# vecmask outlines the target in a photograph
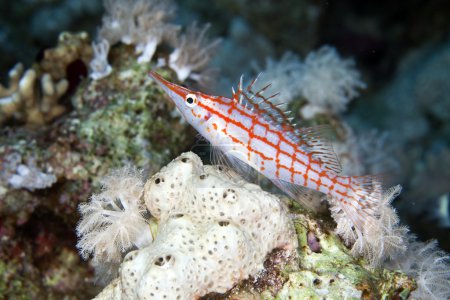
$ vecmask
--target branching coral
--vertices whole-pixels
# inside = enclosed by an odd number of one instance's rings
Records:
[[[17,64],[9,73],[10,82],[8,87],[4,87],[0,85],[0,124],[11,117],[13,117],[28,124],[34,124],[38,125],[46,123],[59,116],[65,112],[65,107],[57,103],[59,99],[68,90],[68,81],[64,79],[55,82],[50,75],[46,73],[39,77],[38,73],[33,69],[29,69],[24,72],[24,68],[22,64]]]
[[[80,211],[82,218],[77,227],[77,233],[80,238],[77,246],[80,250],[81,255],[86,259],[92,255],[96,264],[119,263],[122,259],[122,255],[128,251],[133,247],[141,247],[149,244],[152,239],[148,223],[144,217],[146,212],[145,208],[141,202],[141,198],[143,190],[143,182],[140,173],[135,170],[129,168],[125,168],[116,171],[103,179],[103,191],[99,194],[93,195],[89,203],[80,204]]]
[[[67,69],[70,64],[78,60],[82,61],[87,66],[92,56],[92,49],[90,45],[90,40],[88,34],[85,32],[75,33],[63,32],[58,37],[58,42],[57,46],[44,51],[42,59],[36,67],[39,72],[43,74],[46,73],[50,75],[54,80],[59,80],[67,78]]]
[[[220,42],[220,39],[216,39],[212,41],[209,40],[206,35],[209,25],[208,25],[201,28],[195,23],[187,28],[186,33],[175,40],[174,44],[175,50],[170,55],[167,62],[161,59],[159,65],[167,64],[171,69],[175,71],[179,80],[184,81],[188,78],[200,82],[207,80],[207,78],[202,78],[202,74],[205,75],[206,69],[210,61]]]

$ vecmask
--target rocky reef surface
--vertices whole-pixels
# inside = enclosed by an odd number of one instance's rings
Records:
[[[198,154],[208,154],[193,128],[186,123],[148,75],[148,71],[155,69],[168,80],[209,92],[217,86],[214,94],[229,94],[230,85],[240,74],[264,71],[274,92],[282,91],[284,109],[292,110],[294,118],[303,120],[305,126],[329,124],[337,141],[335,147],[346,174],[373,174],[401,168],[401,174],[394,177],[410,188],[401,199],[401,207],[416,207],[412,223],[433,222],[426,231],[442,231],[441,245],[448,247],[448,168],[444,168],[449,157],[447,100],[448,42],[437,47],[427,46],[405,58],[392,84],[373,97],[368,97],[394,73],[395,61],[431,34],[434,42],[442,38],[444,25],[418,26],[430,20],[447,20],[443,9],[433,10],[433,4],[428,5],[420,19],[416,19],[417,4],[410,5],[409,10],[419,35],[409,37],[410,21],[400,25],[386,36],[383,29],[396,14],[396,7],[356,7],[346,11],[344,1],[325,7],[313,1],[298,1],[294,10],[290,1],[280,1],[279,6],[254,5],[248,1],[218,1],[206,6],[197,1],[179,3],[183,14],[172,24],[175,8],[169,0],[153,9],[141,1],[104,1],[109,7],[98,35],[63,32],[55,43],[40,31],[56,33],[69,25],[75,29],[79,19],[93,32],[93,20],[99,25],[100,2],[56,0],[54,5],[63,19],[47,18],[55,11],[47,1],[35,1],[19,13],[42,27],[31,34],[39,43],[28,48],[21,45],[28,27],[27,22],[6,32],[0,27],[1,51],[24,59],[12,68],[0,85],[0,299],[83,299],[96,297],[119,297],[122,292],[136,294],[135,275],[151,285],[151,272],[143,272],[132,263],[137,257],[158,268],[173,266],[172,256],[161,256],[151,246],[167,249],[167,241],[177,232],[176,223],[192,217],[186,205],[170,225],[153,202],[140,196],[156,193],[154,187],[149,188],[161,174],[159,170],[182,152],[192,150]],[[295,252],[269,240],[260,250],[257,266],[222,281],[196,278],[195,288],[183,282],[184,292],[207,299],[312,299],[331,298],[368,299],[449,298],[449,256],[438,250],[435,243],[401,242],[402,249],[408,248],[401,259],[380,266],[355,255],[355,243],[336,236],[336,224],[325,208],[314,214],[286,197],[268,195],[255,186],[253,200],[266,197],[275,198],[290,219],[288,227],[296,231],[290,245],[297,245]],[[127,173],[136,186],[128,191],[136,200],[129,208],[116,198],[107,206],[109,222],[131,207],[138,210],[120,220],[140,220],[129,237],[109,246],[100,238],[78,254],[82,237],[76,230],[92,200],[100,205],[108,196],[105,181],[111,171],[124,166],[134,171]],[[193,15],[215,23],[210,27],[213,34],[227,35],[223,41],[208,39],[207,26],[197,24],[181,29]],[[342,115],[352,99],[361,93],[363,101],[358,101],[348,118]],[[0,14],[18,11],[23,3],[18,0],[7,9],[1,4]],[[379,254],[396,243],[394,234],[380,244]],[[208,260],[207,271],[214,278],[228,274],[209,267],[217,262]],[[344,29],[329,25],[346,15]],[[344,54],[357,45],[356,62]],[[288,11],[289,17],[268,21],[275,12],[281,14]],[[399,221],[394,210],[387,217],[396,228]],[[0,21],[0,25],[17,22],[8,15]],[[182,224],[184,229],[199,228],[190,220]],[[211,60],[221,77],[215,77],[208,65]],[[204,165],[205,173],[217,174],[217,169]],[[369,127],[378,127],[390,133],[371,132]],[[0,63],[11,67],[14,62],[9,57]],[[376,18],[377,10],[383,10],[383,22]],[[121,182],[109,181],[109,186],[121,187]],[[331,42],[340,50],[329,46],[315,47]],[[129,175],[138,171],[139,182]],[[119,31],[114,25],[117,20],[123,25]],[[392,45],[402,50],[391,54]],[[410,150],[405,165],[403,152]],[[33,15],[32,6],[42,11]],[[393,196],[383,200],[389,206]],[[402,238],[407,229],[400,227]],[[301,82],[294,90],[292,82]],[[362,61],[363,73],[357,71]],[[265,190],[271,187],[260,181]],[[381,103],[385,110],[376,111]],[[38,48],[43,48],[34,60]]]
[[[49,123],[40,125],[26,123],[22,120],[6,120],[17,126],[4,127],[0,150],[2,170],[1,183],[1,216],[0,231],[2,244],[0,256],[1,260],[1,277],[0,296],[16,298],[58,298],[64,296],[73,299],[82,299],[95,295],[100,287],[94,285],[94,273],[91,266],[79,258],[76,248],[75,226],[78,221],[77,206],[88,199],[99,187],[99,181],[109,170],[131,162],[137,167],[145,169],[146,174],[152,174],[173,157],[193,144],[195,133],[173,113],[173,106],[147,77],[149,67],[140,65],[130,58],[131,47],[122,46],[112,49],[114,71],[110,77],[96,81],[83,80],[68,94],[63,97],[67,112]],[[332,220],[324,221],[303,211],[290,201],[299,244],[299,255],[287,254],[280,249],[272,251],[267,257],[262,256],[265,267],[258,276],[242,282],[224,295],[210,295],[204,299],[239,298],[245,295],[265,295],[264,298],[308,295],[316,297],[326,290],[337,295],[352,295],[357,298],[362,295],[405,295],[414,288],[414,282],[404,274],[381,270],[369,272],[363,260],[354,259],[344,245],[332,232]],[[166,76],[174,76],[170,71],[166,71]]]
[[[94,296],[101,287],[94,285],[94,272],[92,266],[80,259],[75,246],[76,242],[75,227],[79,219],[76,206],[88,199],[100,186],[100,180],[110,170],[130,163],[145,170],[145,174],[151,175],[177,154],[187,149],[195,142],[193,128],[180,121],[179,115],[173,113],[174,107],[148,78],[147,73],[150,67],[136,63],[130,46],[122,45],[111,50],[112,64],[114,70],[108,78],[95,81],[82,79],[57,101],[66,107],[65,112],[57,117],[41,124],[30,122],[13,114],[4,121],[3,133],[1,137],[0,160],[2,168],[0,197],[1,273],[0,296],[8,298],[56,298],[83,299]],[[288,295],[320,295],[321,291],[327,290],[338,295],[407,295],[414,287],[414,281],[404,274],[382,270],[368,271],[364,261],[353,258],[341,241],[332,232],[332,220],[325,221],[307,213],[293,203],[286,200],[290,207],[299,242],[298,255],[275,249],[261,258],[265,268],[250,279],[241,282],[224,295],[210,294],[204,299],[235,298],[260,294],[269,299],[277,294],[282,298]],[[169,70],[160,70],[169,78],[176,75]],[[72,70],[68,61],[65,78],[69,77]],[[86,34],[73,36],[86,39]],[[82,60],[75,56],[74,61]]]
[[[181,155],[146,181],[141,193],[121,199],[125,211],[115,210],[122,214],[132,214],[129,203],[141,200],[158,224],[154,240],[144,245],[136,243],[138,250],[130,251],[125,255],[119,270],[119,275],[94,299],[194,299],[200,297],[205,299],[315,299],[324,296],[331,299],[346,298],[351,299],[396,298],[405,299],[416,286],[414,280],[400,272],[379,269],[372,271],[364,260],[355,258],[333,233],[332,221],[307,212],[286,198],[282,200],[262,190],[259,186],[246,182],[242,177],[222,166],[204,166],[197,155],[189,152]],[[98,212],[103,210],[94,201],[88,204],[93,209],[86,209],[79,230],[83,238],[79,244],[80,249],[90,248],[90,240],[97,240],[97,235],[115,237],[119,219],[108,227],[99,227]],[[132,187],[124,184],[121,188],[107,186],[103,193],[110,195],[106,205]],[[94,251],[94,260],[108,252],[100,241]],[[122,236],[128,230],[132,232],[135,227],[131,220],[122,224]],[[91,222],[95,222],[95,226],[86,226]]]
[[[55,103],[65,106],[65,113],[39,124],[14,113],[3,120],[0,139],[0,198],[1,280],[0,297],[51,298],[59,298],[63,295],[82,300],[96,290],[92,281],[92,273],[87,265],[80,260],[75,247],[76,237],[74,229],[79,219],[77,208],[78,204],[87,200],[93,192],[99,188],[99,179],[111,169],[127,163],[131,163],[151,174],[194,142],[195,132],[172,113],[174,108],[148,78],[147,73],[150,67],[137,64],[130,54],[134,49],[124,46],[112,50],[115,72],[107,79],[95,81],[83,79],[69,88]],[[80,55],[76,55],[61,46],[55,50],[72,58],[59,68],[65,78],[86,75],[86,68]],[[82,42],[88,53],[90,48],[88,35],[73,35],[73,45]],[[40,75],[43,63],[39,63],[32,68]]]

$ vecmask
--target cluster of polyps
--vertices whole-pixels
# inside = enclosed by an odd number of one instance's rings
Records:
[[[203,166],[199,157],[192,153],[184,153],[148,180],[144,189],[144,198],[145,204],[152,215],[159,219],[159,227],[155,240],[147,247],[128,253],[124,258],[119,277],[99,295],[98,300],[104,297],[150,299],[189,299],[201,296],[211,292],[225,292],[239,281],[257,273],[263,268],[263,263],[267,254],[276,248],[295,249],[297,245],[295,233],[286,209],[278,198],[264,191],[258,186],[248,183],[236,175],[222,171],[219,167]]]

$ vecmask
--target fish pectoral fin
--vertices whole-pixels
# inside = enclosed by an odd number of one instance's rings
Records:
[[[230,149],[222,149],[225,147],[212,146],[211,153],[211,162],[215,165],[220,165],[232,170],[239,174],[245,180],[253,183],[257,182],[257,177],[258,179],[259,174],[253,167],[246,162],[242,160],[237,157],[240,153],[237,152]]]
[[[317,191],[308,188],[275,178],[269,179],[281,190],[289,196],[304,206],[308,209],[318,212],[323,212],[327,210],[327,206],[326,195]]]

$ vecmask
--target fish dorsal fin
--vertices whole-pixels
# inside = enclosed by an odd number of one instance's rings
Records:
[[[280,107],[283,103],[275,104],[271,101],[279,95],[279,92],[267,97],[263,93],[268,90],[271,84],[268,84],[258,90],[254,89],[256,81],[259,79],[260,73],[256,78],[252,80],[246,88],[243,87],[243,75],[240,79],[237,91],[233,90],[233,101],[257,113],[261,116],[268,122],[276,128],[281,129],[294,138],[296,137],[296,132],[295,125],[291,123],[292,118],[289,111],[283,111]]]
[[[341,165],[333,149],[327,132],[331,132],[330,127],[326,125],[322,125],[318,126],[298,129],[295,124],[291,122],[293,118],[289,115],[291,111],[284,111],[277,105],[271,101],[280,93],[274,94],[268,97],[264,96],[264,92],[271,86],[271,83],[256,91],[255,92],[254,87],[260,75],[258,75],[245,89],[243,86],[243,76],[241,76],[237,91],[233,91],[233,101],[255,112],[276,128],[281,131],[295,143],[299,145],[302,149],[312,154],[313,158],[321,162],[323,167],[329,171],[337,174],[341,174]]]
[[[326,125],[318,125],[320,126],[309,127],[298,129],[297,131],[299,142],[299,144],[303,149],[312,154],[312,157],[316,160],[320,161],[322,164],[321,166],[331,172],[339,175],[342,171],[341,165],[336,154],[333,149],[332,144],[329,137],[331,130],[330,126]]]

